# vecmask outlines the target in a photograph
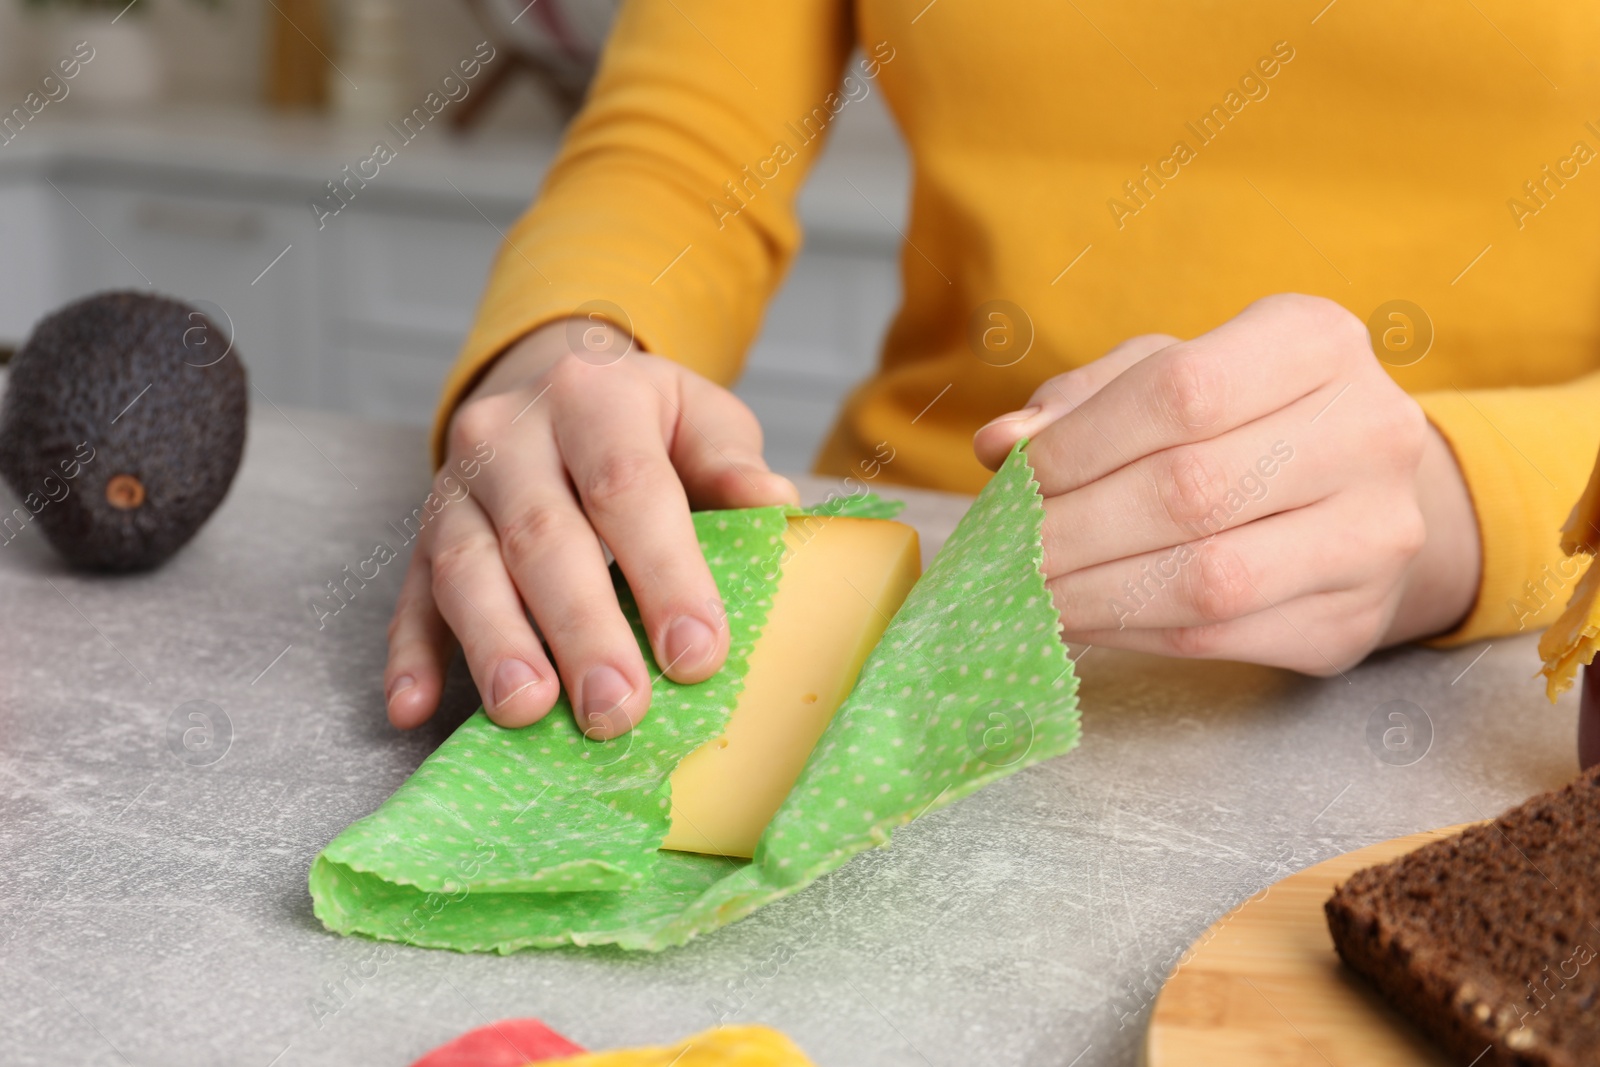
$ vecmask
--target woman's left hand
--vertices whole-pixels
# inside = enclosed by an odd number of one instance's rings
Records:
[[[1021,437],[1045,497],[1044,571],[1069,641],[1182,656],[1242,660],[1318,675],[1338,674],[1381,646],[1448,630],[1464,617],[1475,597],[1481,553],[1471,499],[1449,447],[1375,357],[1363,322],[1330,300],[1281,294],[1258,301],[1229,322],[1190,342],[1159,334],[1132,338],[1095,362],[1044,382],[1025,409],[994,420],[976,433],[976,454],[993,469]]]

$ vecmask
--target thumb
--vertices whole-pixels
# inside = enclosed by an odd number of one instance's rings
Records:
[[[980,461],[991,470],[997,469],[1019,439],[1033,436],[1089,399],[1131,366],[1156,352],[1179,342],[1178,338],[1163,334],[1146,334],[1128,339],[1094,361],[1046,380],[1033,394],[1023,409],[1003,414],[981,427],[974,435],[974,450]]]
[[[738,508],[800,503],[798,490],[789,479],[770,471],[762,455],[762,433],[758,420],[746,405],[727,390],[697,375],[685,374],[681,383],[681,406],[670,455],[693,508]]]

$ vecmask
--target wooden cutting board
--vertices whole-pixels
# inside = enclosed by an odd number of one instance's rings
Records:
[[[1394,839],[1338,856],[1286,877],[1221,918],[1197,940],[1164,985],[1153,1010],[1145,1054],[1148,1067],[1392,1067],[1456,1067],[1339,960],[1324,920],[1323,905],[1337,885],[1361,868],[1383,862],[1466,828],[1458,826]]]

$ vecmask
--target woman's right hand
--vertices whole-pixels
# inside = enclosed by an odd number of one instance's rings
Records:
[[[525,726],[548,714],[564,685],[582,731],[598,739],[614,737],[638,723],[650,705],[653,672],[644,661],[614,594],[602,545],[611,550],[637,600],[658,670],[680,684],[704,680],[721,667],[729,644],[719,593],[698,546],[689,508],[733,508],[799,502],[793,484],[766,468],[758,420],[732,393],[674,362],[640,351],[626,334],[604,323],[573,319],[546,325],[506,350],[455,412],[449,427],[447,460],[434,479],[434,493],[447,503],[422,527],[390,626],[385,688],[389,720],[399,728],[417,727],[435,713],[454,643],[458,640],[489,716],[503,727]]]

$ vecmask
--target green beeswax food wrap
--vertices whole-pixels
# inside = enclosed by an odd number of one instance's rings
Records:
[[[430,947],[499,952],[573,944],[660,950],[742,918],[765,904],[798,890],[866,848],[886,846],[893,829],[1033,763],[1068,752],[1079,740],[1075,678],[1040,569],[1043,504],[1020,445],[976,500],[892,621],[749,861],[661,851],[670,816],[668,779],[682,757],[725,731],[781,571],[787,510],[776,507],[695,514],[700,543],[727,606],[731,643],[726,666],[709,681],[687,686],[656,677],[649,714],[635,730],[613,741],[590,741],[577,729],[565,698],[547,717],[524,729],[502,729],[478,710],[377,811],[347,828],[315,860],[309,877],[316,915],[329,929]],[[821,506],[819,513],[883,516],[884,501],[856,498]],[[636,605],[619,579],[621,604],[650,660]]]

